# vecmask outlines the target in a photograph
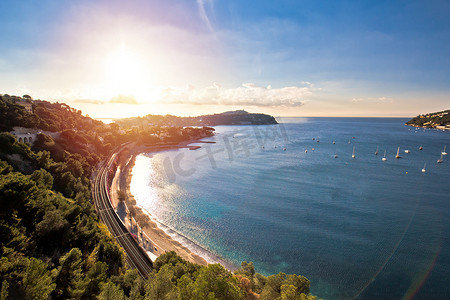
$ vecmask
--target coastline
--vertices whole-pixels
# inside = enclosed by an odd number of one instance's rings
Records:
[[[168,232],[173,231],[157,221],[145,210],[137,204],[135,199],[130,190],[130,186],[132,175],[132,170],[134,166],[136,157],[140,154],[145,153],[154,153],[183,148],[190,148],[188,144],[204,142],[198,139],[194,139],[175,144],[171,144],[144,146],[137,146],[133,144],[123,150],[119,156],[117,169],[111,185],[111,201],[117,213],[131,233],[133,233],[141,245],[147,252],[153,261],[158,256],[169,251],[174,251],[182,258],[193,263],[206,266],[209,263],[224,263],[206,255],[201,256],[185,246],[179,241],[173,238]],[[188,240],[189,239],[175,232],[180,238]],[[229,269],[233,267],[226,264],[225,266]],[[203,250],[198,244],[199,250]]]

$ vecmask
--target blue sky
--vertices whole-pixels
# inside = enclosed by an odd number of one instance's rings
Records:
[[[97,111],[113,114],[118,109],[129,115],[153,113],[197,114],[242,108],[285,116],[412,116],[425,112],[448,109],[450,92],[450,1],[242,1],[226,0],[154,1],[44,1],[0,1],[0,35],[3,45],[0,49],[0,93],[19,94],[29,93],[36,98],[65,101],[95,116]],[[110,100],[122,94],[127,109]]]

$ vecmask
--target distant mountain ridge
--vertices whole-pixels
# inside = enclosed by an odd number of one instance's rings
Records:
[[[121,125],[132,126],[146,124],[146,125],[185,126],[206,126],[229,125],[263,125],[278,124],[274,117],[266,114],[258,113],[250,113],[244,110],[238,110],[234,111],[229,111],[217,114],[203,115],[195,117],[181,117],[170,115],[148,115],[143,117],[131,118],[116,120],[116,123]]]
[[[404,124],[406,125],[415,127],[430,128],[434,128],[444,130],[450,130],[450,110],[445,110],[445,111],[430,113],[416,116]]]
[[[259,125],[278,124],[274,117],[266,114],[258,113],[250,113],[244,110],[238,110],[234,111],[229,111],[217,114],[209,115],[205,115],[194,118],[202,125],[214,126],[217,125]]]

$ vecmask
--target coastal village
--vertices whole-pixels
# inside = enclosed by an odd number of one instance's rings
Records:
[[[446,110],[444,111],[438,112],[418,115],[406,123],[405,125],[416,127],[429,128],[434,128],[440,130],[450,130],[450,110]]]

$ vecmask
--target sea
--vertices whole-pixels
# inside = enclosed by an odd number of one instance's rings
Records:
[[[182,149],[139,155],[132,171],[131,190],[137,201],[168,234],[211,262],[219,262],[231,269],[238,268],[242,261],[253,261],[257,272],[267,276],[281,272],[306,276],[311,281],[311,293],[323,299],[450,299],[450,156],[443,156],[443,163],[437,163],[445,146],[450,150],[450,131],[416,128],[403,125],[409,119],[397,118],[278,118],[279,125],[241,126],[216,126],[214,136],[192,145],[201,147],[196,150]],[[397,150],[402,158],[396,159]]]

